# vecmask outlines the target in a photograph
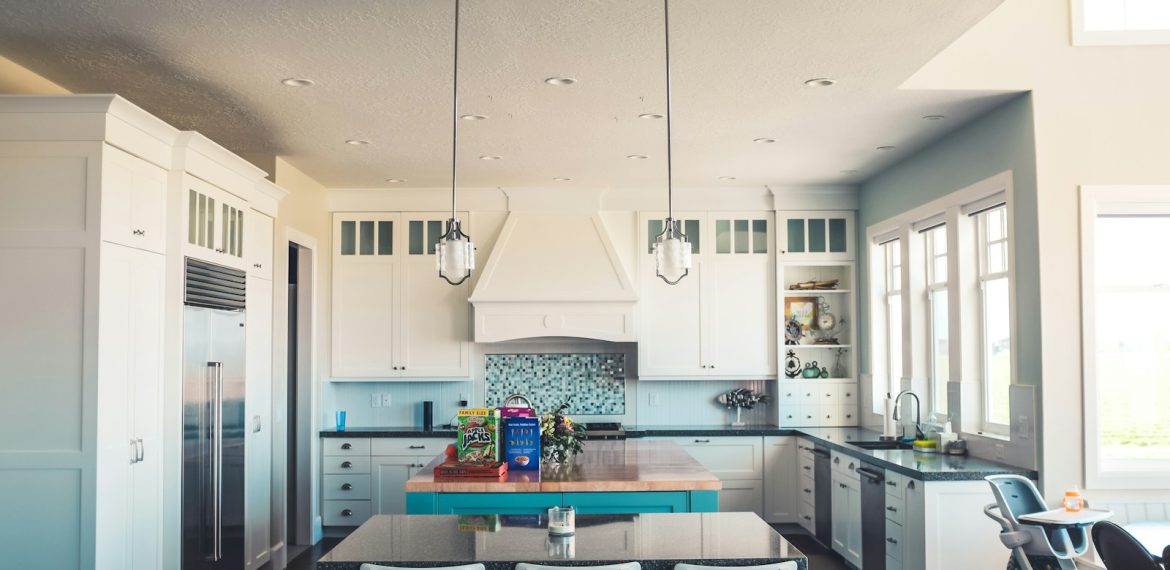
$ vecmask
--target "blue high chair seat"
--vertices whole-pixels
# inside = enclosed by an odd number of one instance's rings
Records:
[[[1000,541],[1011,551],[1015,567],[1025,570],[1040,570],[1045,568],[1076,569],[1073,559],[1086,553],[1090,543],[1088,530],[1097,520],[1087,520],[1064,522],[1039,522],[1020,519],[1029,515],[1036,515],[1050,510],[1032,481],[1019,475],[994,475],[985,478],[990,484],[997,503],[986,506],[984,513],[1002,526]]]

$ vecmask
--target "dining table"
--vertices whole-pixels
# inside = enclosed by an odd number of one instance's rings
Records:
[[[1123,525],[1124,529],[1137,539],[1153,556],[1161,558],[1170,545],[1170,521],[1163,520],[1135,522]]]
[[[673,570],[677,563],[727,567],[753,566],[793,561],[799,570],[808,570],[807,557],[754,512],[715,512],[703,513],[576,514],[574,533],[568,536],[550,534],[548,515],[376,515],[363,524],[317,561],[316,570],[359,570],[363,563],[412,568],[438,567],[482,563],[489,570],[512,570],[521,562],[560,566],[597,566],[636,561],[646,570]]]

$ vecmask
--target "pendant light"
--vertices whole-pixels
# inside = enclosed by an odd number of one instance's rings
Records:
[[[666,81],[667,178],[668,194],[668,211],[663,231],[656,236],[653,246],[657,276],[670,285],[675,285],[688,275],[692,262],[692,247],[687,237],[682,231],[682,222],[673,218],[672,189],[671,134],[671,91],[670,68],[669,11],[669,0],[663,0],[664,12]]]
[[[457,148],[459,117],[458,112],[458,50],[460,1],[455,0],[454,21],[454,42],[452,102],[452,135],[451,216],[447,223],[445,232],[435,248],[437,269],[440,277],[452,285],[460,285],[468,279],[475,267],[475,247],[470,237],[462,231],[460,221],[457,216],[456,205],[457,163]]]

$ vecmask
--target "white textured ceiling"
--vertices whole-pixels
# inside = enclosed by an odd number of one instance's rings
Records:
[[[386,186],[385,178],[406,179],[405,187],[449,185],[452,0],[3,0],[0,4],[0,53],[75,92],[117,92],[182,129],[196,129],[231,149],[244,153],[281,155],[328,187]],[[1011,96],[1003,92],[899,91],[898,85],[1003,0],[671,0],[675,180],[684,186],[838,183],[861,180]],[[460,112],[490,116],[485,121],[460,121],[460,181],[467,186],[550,186],[554,177],[572,177],[573,185],[652,188],[665,182],[665,121],[638,119],[638,114],[665,112],[661,0],[463,0],[460,72]],[[828,88],[806,88],[804,79],[832,76],[840,83]],[[310,77],[316,86],[291,89],[280,84],[285,77]],[[558,74],[578,78],[576,86],[553,87],[542,80]],[[372,140],[369,146],[346,145],[351,138]],[[939,122],[920,119],[932,113],[948,116]],[[774,144],[753,143],[759,137],[775,138]],[[482,161],[479,155],[500,155],[502,160]],[[627,160],[629,154],[649,155],[647,160]]]

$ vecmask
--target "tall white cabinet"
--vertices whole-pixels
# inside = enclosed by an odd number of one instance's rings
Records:
[[[182,215],[188,188],[202,185],[230,195],[227,202],[257,208],[272,216],[283,192],[274,187],[258,189],[264,173],[195,133],[180,132],[118,96],[80,95],[59,97],[0,96],[0,265],[6,268],[0,289],[0,359],[6,371],[0,375],[0,415],[10,428],[0,432],[0,540],[5,567],[157,569],[178,566],[181,435],[181,349],[182,257],[189,254]],[[271,273],[268,284],[249,291],[249,311],[269,324],[249,337],[249,364],[268,386],[257,385],[256,405],[262,408],[271,385]],[[243,266],[243,227],[236,226],[236,248],[208,254]],[[266,527],[256,533],[267,549],[271,533]],[[249,220],[246,207],[227,219]],[[222,240],[225,227],[213,226]],[[258,247],[272,248],[271,237]]]

